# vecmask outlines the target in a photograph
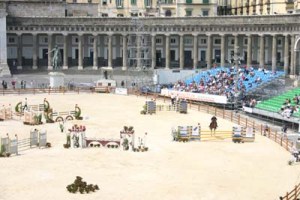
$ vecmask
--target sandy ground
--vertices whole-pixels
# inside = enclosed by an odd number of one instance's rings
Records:
[[[58,124],[47,124],[35,127],[46,129],[48,133],[48,140],[54,147],[47,149],[41,149],[35,148],[20,152],[20,155],[0,159],[0,200],[50,200],[103,199],[108,200],[112,199],[121,200],[149,199],[204,200],[233,200],[237,199],[246,200],[273,200],[291,190],[296,183],[300,182],[300,165],[288,166],[287,161],[291,158],[290,154],[278,145],[266,138],[257,135],[255,143],[235,144],[229,140],[205,142],[175,143],[171,139],[171,127],[179,125],[195,125],[200,122],[203,129],[207,130],[211,116],[207,114],[191,111],[187,114],[181,114],[173,112],[160,112],[155,115],[139,115],[145,100],[141,97],[104,94],[70,94],[66,95],[27,95],[29,105],[42,103],[44,96],[48,99],[55,111],[65,111],[72,110],[77,102],[81,108],[84,116],[84,121],[73,121],[67,124],[68,128],[74,123],[87,125],[86,135],[91,137],[112,138],[119,139],[119,132],[124,125],[134,126],[138,138],[148,131],[148,140],[149,152],[138,153],[125,151],[118,149],[95,148],[79,149],[64,149],[63,145],[66,141],[65,133],[60,133]],[[27,138],[32,127],[24,125],[16,116],[14,120],[0,122],[0,135],[4,136],[7,132],[12,136],[17,133],[20,138]],[[72,194],[67,192],[66,186],[74,181],[79,174],[87,183],[98,184],[101,190],[90,194]],[[23,100],[26,96],[0,96],[1,104],[10,104],[15,105],[18,101]],[[218,118],[219,130],[232,130],[233,123]]]

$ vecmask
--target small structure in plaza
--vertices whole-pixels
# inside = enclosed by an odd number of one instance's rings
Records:
[[[96,83],[95,90],[95,92],[104,93],[109,93],[112,88],[116,88],[116,82],[115,80],[107,79],[100,79],[102,80],[98,80]]]

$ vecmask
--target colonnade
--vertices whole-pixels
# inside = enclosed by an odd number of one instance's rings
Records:
[[[223,33],[220,34],[210,33],[199,34],[195,33],[188,34],[178,33],[167,33],[163,34],[149,33],[149,37],[151,38],[151,47],[148,48],[151,50],[151,68],[156,68],[157,47],[161,46],[164,52],[165,66],[161,66],[167,69],[173,68],[171,65],[170,50],[171,52],[171,44],[170,40],[172,36],[176,36],[179,40],[177,45],[179,57],[179,69],[185,69],[185,37],[188,36],[194,39],[191,45],[193,61],[191,68],[197,68],[199,61],[199,37],[206,38],[206,43],[205,48],[206,54],[205,58],[206,66],[209,70],[213,65],[213,40],[216,38],[220,38],[220,44],[217,45],[220,50],[220,60],[218,64],[224,67],[230,59],[228,55],[228,38],[234,38],[234,54],[237,55],[241,52],[241,48],[247,52],[247,60],[246,65],[249,66],[253,65],[252,60],[253,62],[253,38],[256,37],[257,46],[259,50],[259,61],[258,65],[263,68],[265,67],[265,41],[266,37],[271,37],[272,45],[270,46],[272,51],[271,58],[271,68],[274,72],[277,68],[277,51],[278,47],[277,38],[279,36],[284,39],[281,56],[282,56],[284,69],[287,73],[290,66],[290,74],[295,74],[295,53],[294,51],[295,35],[287,34],[283,35],[275,34],[249,34],[245,35],[235,33],[231,34]],[[82,70],[83,68],[84,51],[83,46],[85,36],[88,35],[93,37],[92,47],[94,52],[92,68],[96,70],[99,68],[98,58],[99,46],[99,35],[106,35],[108,39],[107,46],[108,51],[107,56],[107,67],[113,67],[113,36],[116,35],[123,38],[120,46],[122,49],[122,67],[125,71],[128,67],[128,36],[136,35],[136,44],[137,56],[141,55],[141,34],[117,33],[100,34],[96,33],[90,34],[78,33],[78,70]],[[38,51],[39,53],[38,38],[38,33],[32,33],[32,69],[38,69]],[[74,34],[63,33],[63,61],[62,65],[63,69],[68,69],[69,65],[68,60],[68,51],[70,46],[69,41],[69,37]],[[22,67],[22,33],[17,33],[17,65],[20,70]],[[49,53],[54,47],[54,34],[48,33],[48,51]],[[246,48],[239,46],[240,38],[247,38],[247,46]],[[52,70],[52,54],[48,54],[48,69]],[[158,45],[156,39],[158,36],[163,38],[164,42]],[[140,59],[137,59],[137,66],[141,66]]]

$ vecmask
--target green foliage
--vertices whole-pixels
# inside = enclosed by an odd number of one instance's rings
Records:
[[[5,145],[3,144],[1,145],[1,149],[0,153],[1,155],[5,153],[6,151]]]
[[[143,109],[146,113],[147,107],[147,105],[144,105],[143,108]]]
[[[127,138],[126,137],[123,141],[122,145],[125,150],[128,150],[129,148],[129,142]]]
[[[67,185],[66,188],[70,193],[75,193],[79,191],[80,195],[81,194],[87,193],[94,192],[99,189],[98,185],[88,184],[82,180],[82,178],[78,176],[76,176],[76,178],[73,184]]]
[[[44,116],[46,120],[46,123],[54,123],[54,120],[52,118],[52,112],[47,112],[49,113],[45,113]]]
[[[134,130],[132,129],[135,127],[131,126],[128,128],[129,133],[130,132]]]
[[[50,105],[48,101],[46,100],[44,100],[44,112],[48,113],[47,112],[49,111],[50,107]]]
[[[82,119],[81,116],[81,110],[77,105],[75,108],[75,119],[78,119],[76,120],[81,119]]]
[[[35,124],[42,124],[42,120],[41,122],[42,118],[42,115],[40,114],[38,115],[36,115],[34,116]]]
[[[15,108],[15,112],[19,113],[20,111],[21,113],[22,108],[21,110],[22,104],[22,102],[20,102],[16,104]]]

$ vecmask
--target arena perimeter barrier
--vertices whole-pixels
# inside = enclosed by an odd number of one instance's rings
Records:
[[[291,191],[286,193],[286,195],[282,197],[279,197],[280,200],[299,200],[299,198],[298,198],[300,195],[300,182],[299,184],[295,186],[295,188]]]
[[[194,102],[188,101],[188,105],[189,109],[195,110],[213,115],[217,117],[220,117],[226,120],[228,120],[234,123],[244,127],[251,127],[255,128],[256,132],[267,137],[277,143],[288,151],[291,152],[293,144],[291,141],[290,141],[285,137],[284,137],[275,130],[271,128],[266,132],[264,130],[264,124],[260,124],[256,122],[252,119],[243,116],[233,111],[224,109],[218,108],[204,104],[200,102]],[[151,99],[160,99],[164,101],[165,102],[167,102],[171,103],[171,101],[169,97],[161,96],[158,94],[141,94],[136,92],[130,94],[134,94],[137,96],[142,96],[146,97],[146,99],[150,98]]]

